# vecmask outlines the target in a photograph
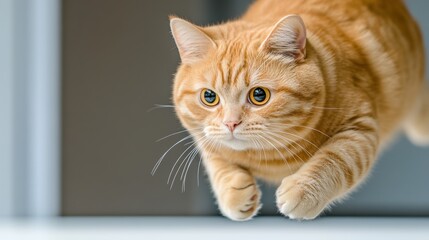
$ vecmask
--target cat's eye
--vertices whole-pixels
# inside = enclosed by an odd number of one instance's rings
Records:
[[[249,93],[249,101],[253,104],[259,106],[261,106],[267,103],[270,98],[270,92],[267,88],[263,87],[254,87],[256,88],[252,88]]]
[[[202,89],[200,97],[202,102],[206,105],[211,107],[216,106],[219,102],[219,96],[213,91],[209,89]]]

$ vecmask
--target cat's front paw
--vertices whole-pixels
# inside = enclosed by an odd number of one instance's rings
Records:
[[[317,217],[329,203],[326,193],[321,192],[319,183],[313,179],[296,174],[284,178],[276,193],[277,202],[277,206],[280,212],[291,219],[302,219],[309,220]]]
[[[255,181],[250,177],[248,177],[247,181],[234,181],[235,183],[231,184],[228,188],[224,190],[223,194],[219,196],[218,203],[221,211],[223,215],[233,220],[239,221],[243,221],[248,220],[257,214],[261,206],[260,201],[261,193]]]

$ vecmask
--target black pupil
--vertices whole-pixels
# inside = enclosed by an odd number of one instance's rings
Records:
[[[206,90],[204,93],[204,98],[209,104],[210,102],[210,104],[215,102],[216,98],[216,93],[210,90]]]
[[[258,102],[263,102],[265,100],[266,96],[266,95],[265,91],[261,88],[256,88],[253,93],[253,95],[254,99]]]

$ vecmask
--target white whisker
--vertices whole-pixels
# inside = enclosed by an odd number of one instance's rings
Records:
[[[202,144],[201,148],[203,148],[205,144],[209,145],[210,147],[206,154],[208,154],[213,150],[215,152],[217,152],[219,147],[221,146],[219,142],[216,142],[212,139],[209,140],[211,141]],[[200,155],[200,160],[198,165],[197,176],[197,186],[199,186],[199,179],[200,173],[199,175],[200,170],[200,166],[203,159],[203,155],[205,152],[203,151]],[[207,155],[206,157],[208,157]],[[214,143],[216,144],[213,144]]]
[[[314,147],[318,150],[320,149],[319,147],[310,141],[306,139],[305,138],[298,135],[293,134],[289,132],[283,132],[286,134],[296,137],[305,141]]]
[[[329,107],[324,107],[316,106],[312,106],[312,108],[327,110],[343,110],[347,108],[343,108]]]
[[[287,151],[295,160],[296,162],[296,159],[293,153],[294,152],[290,152],[292,151],[286,147],[288,146],[284,146],[285,144],[280,142],[277,140],[272,136],[270,136],[270,132],[267,132],[267,137],[268,137],[273,140],[280,144],[281,146],[282,144],[281,148],[285,149],[285,151]],[[286,158],[282,161],[286,162],[289,168],[290,170],[290,168],[289,164],[287,160],[289,159]]]
[[[193,153],[191,153],[190,157],[187,164],[186,163],[183,169],[182,174],[180,179],[182,180],[182,192],[185,192],[186,188],[186,177],[190,167],[196,155],[197,153],[198,155],[198,147],[195,147],[193,151]]]
[[[317,132],[329,138],[330,138],[332,137],[327,134],[317,129],[311,127],[300,125],[291,124],[283,123],[270,123],[266,125],[269,125],[267,126],[273,125],[282,126],[286,126],[299,127],[309,129]]]
[[[259,149],[259,147],[254,139],[253,140],[254,135],[250,135],[253,136],[249,139],[251,140],[253,145],[254,145],[255,151],[257,151],[259,154],[258,168],[260,167],[260,164],[262,160],[262,151],[260,151],[264,148]]]
[[[253,139],[259,144],[264,155],[265,168],[268,169],[268,161],[264,146],[263,145],[259,140],[258,138]],[[258,137],[257,135],[256,137]]]
[[[190,160],[185,172],[182,183],[182,191],[185,191],[186,184],[186,180],[189,169],[193,161],[199,152],[198,145],[194,150],[194,152],[192,156],[191,160]],[[213,140],[209,139],[204,139],[202,143],[201,144],[203,145],[207,143],[208,145]],[[181,178],[182,180],[182,175]]]
[[[199,182],[200,176],[200,171],[202,159],[202,154],[200,154],[200,157],[197,169],[197,185],[199,188],[200,184],[199,185],[200,180]]]
[[[291,169],[288,162],[287,163],[287,158],[285,157],[284,156],[277,147],[273,144],[267,139],[263,136],[261,135],[257,135],[260,137],[273,147],[279,154],[282,158],[282,160],[286,163],[289,168],[290,169]]]
[[[283,140],[286,141],[289,146],[291,146],[297,151],[296,147],[292,145],[294,144],[294,142],[287,138],[276,134],[271,131],[272,132],[267,131],[267,134],[271,134],[274,137],[279,137]],[[296,162],[297,160],[295,156],[297,156],[301,162],[305,163],[305,161],[298,155],[291,151],[293,150],[289,149],[285,146],[284,145],[285,150],[293,157]]]
[[[168,185],[170,182],[171,176],[173,171],[175,168],[175,167],[184,154],[192,147],[201,139],[205,137],[206,136],[204,136],[199,139],[195,141],[194,142],[194,143],[187,147],[182,153],[176,161],[171,170],[168,178],[167,183]],[[186,156],[185,158],[181,163],[178,168],[179,169],[180,169],[184,162],[185,159],[186,161]],[[177,174],[177,171],[176,173],[173,180],[173,182]],[[172,188],[172,185],[171,186]]]
[[[170,188],[171,189],[172,189],[174,182],[174,181],[176,177],[178,172],[182,166],[184,162],[185,162],[188,155],[189,155],[188,150],[194,147],[195,143],[195,141],[193,144],[187,147],[177,159],[171,169],[167,180],[167,184],[170,184],[170,180],[174,170],[179,161],[181,160],[183,155],[186,153],[188,154],[184,158],[179,165],[173,178],[171,182],[172,182]]]
[[[165,139],[175,135],[189,131],[193,131],[200,130],[202,129],[199,126],[198,128],[186,129],[179,131],[173,133],[161,138],[155,141],[158,142],[159,142]]]
[[[187,136],[183,138],[177,142],[166,151],[159,159],[156,163],[154,167],[151,172],[152,175],[154,175],[156,171],[166,155],[168,154],[168,152],[180,143],[192,137],[192,135],[188,135],[190,136]]]
[[[147,112],[150,112],[156,109],[167,108],[173,108],[176,106],[172,105],[167,105],[159,104],[155,104],[155,106],[147,110]]]

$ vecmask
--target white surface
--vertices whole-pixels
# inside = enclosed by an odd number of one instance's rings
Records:
[[[351,240],[355,239],[364,240],[378,239],[387,240],[400,239],[425,240],[429,239],[429,218],[360,218],[338,217],[326,217],[307,222],[299,222],[286,219],[279,216],[274,217],[258,217],[251,221],[245,222],[233,222],[221,217],[121,217],[101,218],[97,217],[75,218],[62,218],[39,220],[22,219],[14,220],[0,219],[0,239],[11,240],[48,240],[52,239],[59,240],[118,240],[122,239],[131,240],[137,239],[142,240],[155,240],[170,239],[179,240],[184,239],[223,240],[229,239],[238,240],[247,240],[292,239],[296,237],[300,240],[309,239],[328,240],[343,239]]]

